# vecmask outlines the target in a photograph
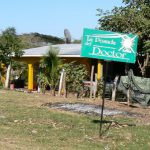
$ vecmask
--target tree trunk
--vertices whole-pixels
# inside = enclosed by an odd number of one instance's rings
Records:
[[[8,89],[9,87],[10,74],[11,70],[11,63],[10,63],[7,68],[6,78],[5,83],[5,89]]]
[[[146,56],[144,60],[143,65],[139,60],[138,58],[138,64],[141,71],[142,76],[145,77],[146,75],[146,67],[148,66],[150,58],[149,53],[146,53]]]

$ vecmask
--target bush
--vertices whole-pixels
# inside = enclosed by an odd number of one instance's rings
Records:
[[[3,84],[1,80],[0,81],[0,89],[4,88],[3,87]]]
[[[79,65],[75,63],[75,61],[73,61],[73,62],[64,64],[63,67],[66,73],[66,90],[69,92],[77,92],[77,93],[81,91],[83,87],[83,80],[87,80],[88,76],[88,72],[85,65],[81,64],[79,64]]]
[[[99,81],[98,79],[97,86],[97,94],[96,92],[97,97],[101,97],[102,99],[103,92],[103,88],[104,84],[103,79],[102,77]]]
[[[42,60],[40,62],[40,71],[38,75],[37,76],[38,83],[40,87],[41,88],[43,93],[45,92],[46,88],[46,86],[49,86],[51,90],[53,95],[55,95],[55,91],[59,83],[59,79],[60,73],[59,75],[60,69],[61,61],[59,57],[58,56],[59,50],[60,49],[56,48],[50,46],[46,56],[43,56]]]

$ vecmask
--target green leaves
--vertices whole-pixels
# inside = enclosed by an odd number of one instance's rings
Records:
[[[144,43],[144,47],[147,52],[150,52],[150,40],[149,40]]]
[[[21,42],[18,37],[17,37],[15,28],[11,27],[12,28],[8,28],[4,31],[3,31],[1,36],[0,37],[0,61],[6,65],[8,65],[12,60],[12,56],[14,55],[20,57],[23,53],[23,51],[21,49]]]
[[[103,11],[98,9],[98,16],[100,17],[99,22],[99,29],[104,30],[112,31],[116,32],[129,33],[133,33],[138,35],[139,36],[138,45],[138,54],[142,54],[145,53],[142,59],[141,57],[140,60],[142,61],[138,62],[140,70],[141,68],[142,70],[141,71],[142,73],[144,69],[148,67],[150,63],[148,62],[150,61],[149,56],[146,52],[150,52],[150,43],[149,45],[150,39],[150,1],[148,0],[123,0],[123,3],[125,3],[125,6],[121,7],[115,7],[112,11],[108,12],[107,13]],[[145,59],[144,57],[146,56],[147,58]],[[140,57],[139,55],[136,57]]]
[[[63,67],[66,73],[66,79],[67,91],[74,92],[79,92],[82,88],[83,79],[84,80],[86,80],[88,76],[88,73],[85,65],[81,64],[76,64],[76,63],[74,60],[73,62],[67,63],[63,65]]]
[[[134,33],[139,35],[139,50],[142,51],[144,50],[145,51],[144,47],[145,43],[145,41],[150,40],[150,2],[149,4],[147,0],[126,0],[122,1],[126,4],[124,7],[116,7],[110,12],[105,12],[101,10],[97,10],[99,11],[98,17],[99,15],[100,17],[99,21],[100,29],[104,30],[108,30],[116,32],[129,33]]]
[[[58,48],[53,48],[55,47],[50,46],[49,50],[46,55],[45,57],[44,55],[40,63],[40,65],[41,71],[38,76],[38,82],[40,86],[44,88],[48,85],[52,88],[51,89],[55,91],[57,84],[58,86],[59,78],[59,74],[61,61],[59,57],[57,56],[59,51]]]

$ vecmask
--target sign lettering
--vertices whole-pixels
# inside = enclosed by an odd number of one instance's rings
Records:
[[[84,29],[82,44],[82,47],[81,56],[90,58],[94,58],[108,60],[118,61],[122,62],[135,63],[136,58],[137,44],[138,39],[137,35],[129,34],[125,34],[112,32],[108,31],[96,30],[88,29]]]

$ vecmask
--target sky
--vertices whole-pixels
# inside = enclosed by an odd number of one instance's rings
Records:
[[[99,17],[95,15],[97,14],[96,8],[97,9],[110,10],[114,8],[114,6],[119,6],[123,5],[121,0],[0,0],[0,31],[4,30],[8,27],[15,27],[18,34],[37,32],[43,34],[51,35],[63,38],[64,36],[64,29],[68,29],[71,33],[72,39],[80,39],[82,36],[83,28],[94,28],[98,27],[98,21]]]

